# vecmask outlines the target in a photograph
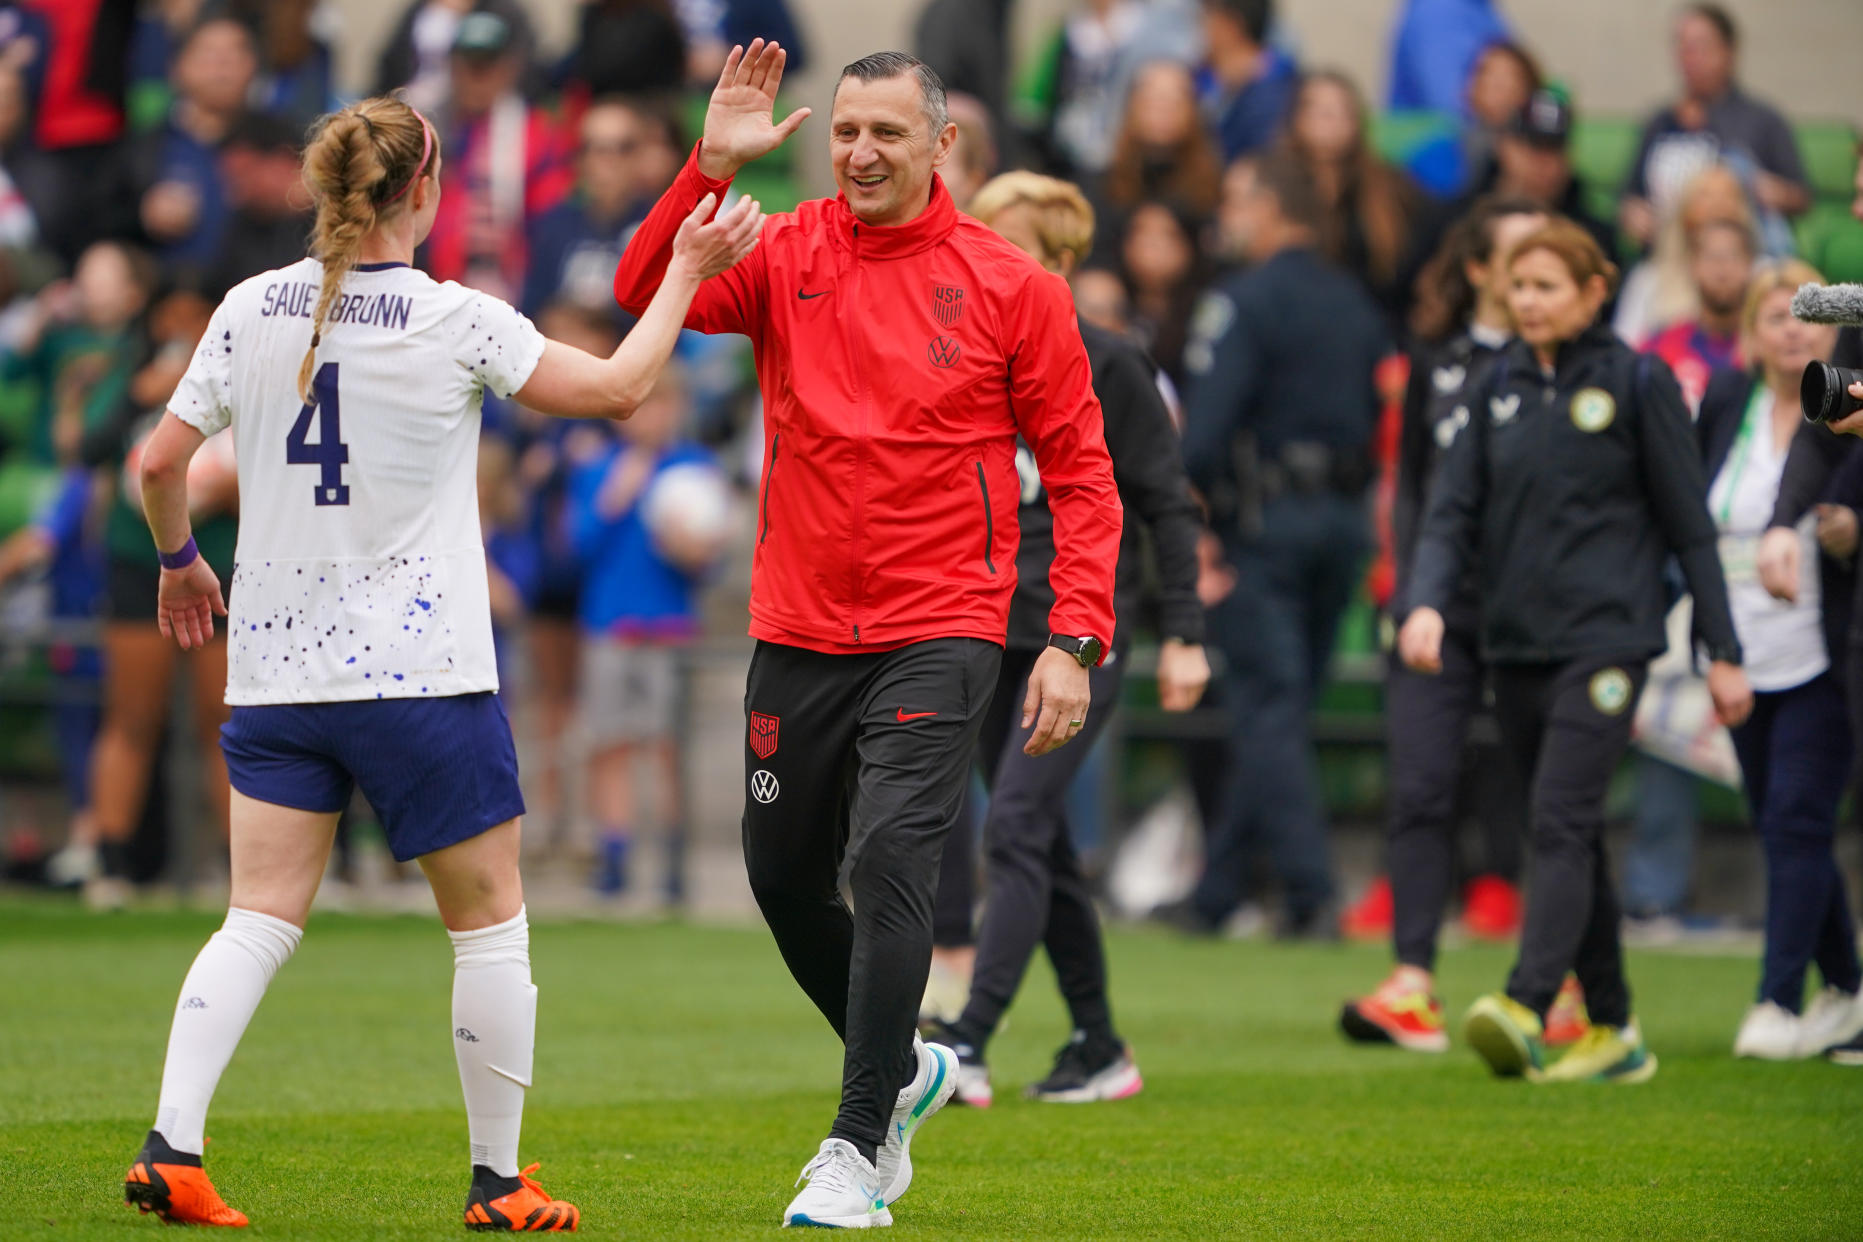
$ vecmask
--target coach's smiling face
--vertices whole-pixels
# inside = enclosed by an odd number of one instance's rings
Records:
[[[916,76],[908,73],[867,83],[851,76],[840,81],[834,100],[831,121],[831,153],[838,186],[859,221],[876,226],[900,225],[912,220],[928,206],[933,172],[947,158],[956,134],[956,126],[948,123],[935,133]]]

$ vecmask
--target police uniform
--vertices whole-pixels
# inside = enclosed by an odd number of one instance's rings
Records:
[[[1614,1026],[1627,1022],[1631,1005],[1622,967],[1618,906],[1602,841],[1605,792],[1629,742],[1635,706],[1649,660],[1665,648],[1663,563],[1677,558],[1693,597],[1697,643],[1709,660],[1740,662],[1700,459],[1681,392],[1666,364],[1630,350],[1598,323],[1559,348],[1550,372],[1523,341],[1508,345],[1432,490],[1408,597],[1412,607],[1449,608],[1471,563],[1480,574],[1482,654],[1494,665],[1494,694],[1504,739],[1530,781],[1534,876],[1518,960],[1506,993],[1543,1015],[1569,970],[1577,970],[1594,1022]]]
[[[1479,595],[1472,565],[1443,613],[1446,622],[1441,673],[1431,676],[1412,671],[1393,655],[1386,679],[1384,707],[1389,794],[1387,864],[1393,899],[1393,942],[1399,963],[1433,970],[1439,930],[1455,873],[1454,842],[1455,814],[1470,721],[1483,704],[1489,676],[1479,649]],[[1400,626],[1409,609],[1406,601],[1426,495],[1445,455],[1469,425],[1508,336],[1486,333],[1460,332],[1441,345],[1414,350],[1401,432],[1393,523],[1396,588],[1389,611]],[[1484,870],[1511,880],[1518,874],[1521,809],[1520,786],[1503,751],[1473,765],[1467,775],[1484,783],[1483,823],[1488,835]]]

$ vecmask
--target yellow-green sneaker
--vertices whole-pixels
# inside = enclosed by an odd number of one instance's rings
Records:
[[[1539,1071],[1543,1060],[1543,1034],[1541,1021],[1533,1011],[1501,993],[1482,996],[1470,1008],[1463,1023],[1463,1038],[1498,1077],[1517,1077]]]
[[[1595,1024],[1555,1063],[1543,1071],[1532,1075],[1534,1081],[1543,1083],[1602,1082],[1629,1084],[1646,1082],[1654,1076],[1658,1067],[1657,1058],[1646,1049],[1638,1025],[1633,1021],[1619,1029]]]

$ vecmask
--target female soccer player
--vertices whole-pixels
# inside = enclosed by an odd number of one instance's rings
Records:
[[[144,505],[161,559],[158,625],[186,650],[202,646],[225,607],[218,578],[198,555],[187,516],[186,467],[207,436],[235,425],[242,509],[233,594],[224,747],[231,786],[231,909],[188,973],[175,1011],[156,1122],[126,1179],[126,1200],[169,1221],[244,1226],[247,1216],[225,1205],[200,1166],[206,1110],[217,1082],[272,977],[295,950],[342,811],[357,784],[381,817],[396,858],[420,860],[456,952],[451,1027],[468,1115],[472,1176],[464,1222],[478,1230],[575,1230],[579,1210],[549,1197],[516,1164],[522,1105],[531,1076],[535,1007],[518,862],[521,802],[511,730],[499,704],[475,483],[481,397],[486,388],[556,416],[627,417],[653,386],[699,283],[729,267],[754,247],[762,214],[749,199],[707,226],[708,198],[679,229],[668,278],[628,339],[606,360],[543,338],[528,320],[498,299],[423,275],[409,264],[437,214],[441,157],[435,129],[403,101],[375,97],[325,118],[305,151],[306,178],[318,203],[311,259],[246,280],[223,301],[142,460]]]
[[[1687,409],[1667,364],[1629,349],[1598,319],[1617,272],[1585,229],[1560,218],[1516,241],[1507,261],[1509,308],[1516,327],[1437,475],[1415,557],[1399,654],[1418,673],[1442,673],[1447,610],[1471,569],[1478,574],[1483,654],[1492,666],[1496,719],[1529,789],[1533,872],[1518,959],[1504,992],[1477,999],[1465,1022],[1465,1038],[1496,1074],[1543,1082],[1645,1082],[1657,1071],[1632,1014],[1622,955],[1619,911],[1603,840],[1605,793],[1626,748],[1649,659],[1665,649],[1663,561],[1675,555],[1694,599],[1694,627],[1708,661],[1707,683],[1721,722],[1738,726],[1753,709]],[[1590,1011],[1591,1029],[1555,1064],[1543,1068],[1543,1022],[1568,970],[1576,973]]]

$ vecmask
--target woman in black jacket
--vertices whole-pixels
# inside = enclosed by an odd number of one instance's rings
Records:
[[[1830,353],[1836,330],[1795,321],[1790,310],[1792,295],[1802,283],[1822,281],[1815,269],[1791,259],[1755,274],[1742,317],[1742,342],[1754,371],[1718,373],[1706,390],[1697,427],[1709,483],[1709,509],[1719,532],[1732,610],[1755,695],[1753,715],[1733,732],[1751,813],[1765,852],[1767,883],[1764,961],[1758,995],[1735,1038],[1735,1055],[1782,1061],[1815,1056],[1863,1031],[1863,1008],[1856,997],[1863,979],[1843,877],[1831,848],[1853,751],[1840,670],[1855,578],[1839,544],[1830,528],[1855,521],[1852,511],[1822,507],[1793,527],[1801,572],[1788,599],[1775,598],[1760,581],[1756,555],[1773,513],[1789,448],[1803,421],[1798,383],[1807,363]],[[1807,969],[1815,961],[1825,985],[1809,1007],[1803,1006]],[[1819,556],[1819,526],[1824,526],[1827,554]]]
[[[1339,1021],[1348,1038],[1429,1052],[1446,1051],[1449,1042],[1433,976],[1438,935],[1455,873],[1455,813],[1469,723],[1481,706],[1489,677],[1479,649],[1479,602],[1472,571],[1446,606],[1441,672],[1431,677],[1413,671],[1393,657],[1384,689],[1389,798],[1386,859],[1395,969],[1377,990],[1344,1006]],[[1388,613],[1401,626],[1424,499],[1444,456],[1470,421],[1472,411],[1513,332],[1505,300],[1504,258],[1516,242],[1547,223],[1545,208],[1524,200],[1482,199],[1452,229],[1424,274],[1401,429],[1396,494],[1392,518],[1396,587]],[[1490,814],[1487,868],[1469,890],[1495,894],[1511,907],[1518,870],[1517,826],[1507,814]],[[1500,783],[1517,789],[1509,773]]]
[[[1055,601],[1048,573],[1054,554],[1052,516],[1031,454],[1019,448],[1021,539],[1004,658],[993,705],[984,720],[977,753],[992,796],[984,826],[986,897],[968,1000],[956,1022],[933,1024],[932,1036],[959,1056],[958,1100],[986,1107],[993,1096],[983,1055],[1039,942],[1048,950],[1075,1029],[1046,1079],[1027,1088],[1030,1097],[1062,1103],[1129,1097],[1143,1086],[1136,1065],[1112,1024],[1098,917],[1074,852],[1065,815],[1065,794],[1111,712],[1095,712],[1069,748],[1036,758],[1025,753],[1024,689],[1030,669],[1049,641],[1048,614]],[[1166,711],[1194,708],[1210,676],[1202,645],[1204,616],[1195,591],[1200,521],[1179,454],[1177,434],[1157,386],[1155,367],[1136,345],[1082,321],[1081,326],[1119,493],[1128,515],[1117,564],[1116,607],[1120,617],[1132,618],[1143,590],[1142,526],[1151,534],[1159,581],[1159,698]],[[1069,183],[1020,171],[995,178],[975,195],[967,210],[1052,271],[1065,276],[1090,248],[1094,217],[1082,193]],[[970,920],[970,853],[954,838],[948,844],[938,903],[939,923]],[[1121,642],[1090,675],[1093,702],[1116,705],[1126,663]]]
[[[1617,274],[1589,233],[1562,218],[1519,241],[1509,259],[1509,305],[1519,338],[1507,348],[1433,486],[1409,595],[1412,610],[1400,635],[1400,654],[1413,670],[1440,671],[1447,608],[1471,566],[1479,571],[1484,656],[1492,663],[1496,712],[1506,742],[1530,783],[1533,872],[1518,960],[1504,992],[1480,998],[1468,1013],[1464,1035],[1496,1074],[1543,1081],[1646,1081],[1657,1069],[1633,1018],[1623,967],[1618,908],[1602,837],[1606,789],[1629,744],[1635,704],[1651,657],[1665,649],[1663,563],[1677,557],[1695,600],[1695,630],[1709,658],[1708,685],[1721,720],[1738,725],[1751,709],[1689,416],[1673,376],[1661,361],[1635,354],[1598,321]],[[1583,986],[1593,1027],[1555,1065],[1543,1067],[1542,1023],[1569,970]]]

